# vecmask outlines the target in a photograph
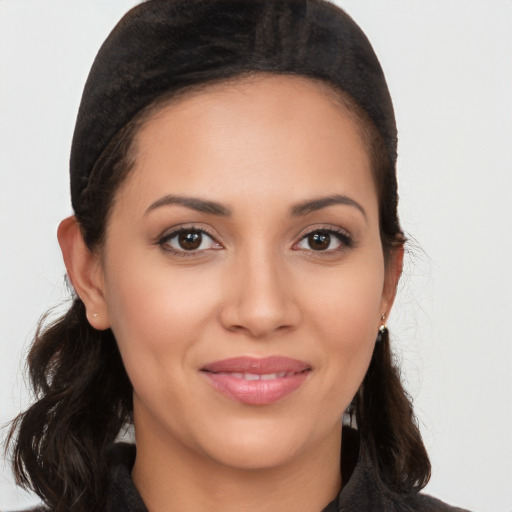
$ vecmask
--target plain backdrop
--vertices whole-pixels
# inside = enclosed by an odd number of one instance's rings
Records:
[[[399,159],[400,209],[403,226],[412,241],[398,300],[390,322],[394,343],[433,464],[433,477],[426,491],[450,502],[475,511],[512,512],[512,19],[511,0],[339,0],[370,37],[384,68],[394,100],[399,130]],[[64,270],[56,240],[57,223],[71,212],[68,196],[68,157],[74,122],[83,84],[98,47],[121,15],[137,2],[130,0],[0,0],[0,423],[4,424],[29,403],[22,363],[39,316],[51,306],[65,306]],[[19,508],[37,500],[15,489],[9,468],[0,462],[0,507],[4,510]]]

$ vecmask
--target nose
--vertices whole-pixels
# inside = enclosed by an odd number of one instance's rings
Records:
[[[300,309],[297,303],[290,274],[284,266],[275,255],[261,251],[250,256],[242,256],[238,262],[230,270],[225,283],[225,297],[220,316],[223,327],[232,332],[242,332],[253,338],[259,339],[271,336],[278,331],[292,330],[300,322]]]

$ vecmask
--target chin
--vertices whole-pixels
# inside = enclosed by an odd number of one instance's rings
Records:
[[[247,439],[245,436],[233,442],[229,443],[229,446],[217,446],[211,456],[221,465],[236,469],[245,470],[266,470],[285,466],[300,456],[300,452],[299,447],[291,445],[288,443],[279,443],[268,440],[264,441],[256,439]]]
[[[204,438],[209,440],[203,444],[203,450],[209,453],[210,458],[227,467],[249,470],[261,470],[281,467],[298,460],[305,456],[309,449],[314,449],[316,435],[307,428],[301,429],[307,425],[303,423],[280,421],[268,418],[265,420],[236,422],[230,426],[226,425],[220,431],[204,433]]]

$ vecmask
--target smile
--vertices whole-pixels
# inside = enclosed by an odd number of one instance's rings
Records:
[[[263,374],[245,373],[234,372],[232,373],[225,373],[235,378],[242,379],[249,381],[264,380],[271,380],[293,376],[296,373],[292,372],[284,372]]]
[[[208,364],[201,369],[210,384],[218,391],[228,398],[249,405],[268,405],[287,397],[302,385],[312,370],[311,366],[302,361],[279,356],[264,358],[243,357],[227,359]]]

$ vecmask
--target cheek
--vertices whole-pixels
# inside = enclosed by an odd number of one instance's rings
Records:
[[[144,363],[158,364],[165,360],[167,365],[172,359],[172,364],[183,364],[191,355],[194,340],[200,339],[202,334],[214,317],[217,286],[212,281],[216,276],[211,274],[208,283],[203,272],[193,271],[177,271],[169,265],[145,260],[147,264],[141,264],[142,258],[131,258],[127,255],[123,258],[112,258],[118,263],[110,265],[110,271],[106,273],[107,302],[111,325],[127,368],[137,367]]]
[[[375,339],[379,322],[384,280],[384,264],[382,258],[375,257],[367,261],[356,261],[354,265],[347,265],[342,268],[336,269],[329,273],[310,275],[302,293],[308,299],[308,308],[313,312],[310,316],[312,320],[318,319],[318,328],[326,330],[326,338],[330,340],[337,340],[340,347],[353,344],[358,345],[359,340]]]
[[[309,286],[308,303],[310,328],[316,335],[317,342],[324,347],[321,354],[322,360],[321,366],[325,369],[324,381],[330,390],[330,396],[338,412],[345,409],[358,389],[368,369],[377,335],[381,304],[384,275],[384,264],[378,258],[365,266],[362,272],[349,266],[323,279],[316,278],[316,286]]]
[[[191,371],[201,350],[208,350],[208,333],[212,334],[212,321],[215,317],[216,305],[215,290],[219,289],[215,284],[216,272],[209,272],[210,280],[206,282],[206,276],[199,271],[190,272],[176,271],[166,264],[139,264],[143,260],[126,256],[117,265],[111,267],[106,285],[109,292],[107,299],[111,323],[125,367],[135,392],[139,413],[144,409],[146,418],[168,418],[162,423],[171,424],[173,429],[182,431],[183,436],[187,437],[186,418],[192,409],[187,391],[190,387]],[[168,412],[179,410],[180,414],[167,417]],[[151,423],[155,428],[161,422]]]

